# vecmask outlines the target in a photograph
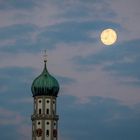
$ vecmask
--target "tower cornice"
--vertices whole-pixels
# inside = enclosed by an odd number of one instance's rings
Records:
[[[31,114],[31,119],[32,121],[37,120],[41,120],[39,119],[44,120],[59,120],[59,115],[48,115],[40,114],[42,115],[38,114],[33,114],[32,116]]]

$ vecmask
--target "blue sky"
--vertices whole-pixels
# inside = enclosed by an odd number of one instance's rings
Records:
[[[34,78],[40,74],[43,68],[43,51],[47,49],[48,60],[47,65],[49,72],[58,79],[61,88],[58,99],[58,114],[60,115],[59,126],[59,139],[64,140],[83,140],[87,139],[106,140],[139,140],[140,138],[140,76],[140,30],[139,26],[140,20],[139,0],[58,0],[0,0],[0,88],[0,129],[1,139],[8,140],[31,140],[31,122],[30,117],[32,113],[33,101],[31,90],[31,85]],[[118,39],[116,43],[111,46],[106,46],[101,43],[100,38],[101,31],[106,28],[113,28],[118,33]]]

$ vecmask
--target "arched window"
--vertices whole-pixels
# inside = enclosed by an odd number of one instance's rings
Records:
[[[39,109],[39,114],[41,114],[41,109]]]
[[[46,114],[49,114],[49,109],[46,109]]]
[[[56,137],[57,137],[57,130],[55,128],[53,131],[53,136]]]
[[[49,130],[46,130],[46,136],[49,137]]]

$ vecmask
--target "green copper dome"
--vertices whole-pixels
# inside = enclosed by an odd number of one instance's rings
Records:
[[[31,89],[32,91],[33,96],[39,96],[43,95],[50,96],[57,96],[59,91],[59,85],[57,81],[54,77],[50,75],[47,69],[46,65],[46,61],[44,61],[45,65],[44,63],[44,69],[42,73],[33,81]]]

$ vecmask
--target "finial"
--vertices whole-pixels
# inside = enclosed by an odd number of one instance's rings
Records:
[[[44,56],[43,54],[44,60],[45,64],[47,61],[47,52],[48,51],[44,50]]]

